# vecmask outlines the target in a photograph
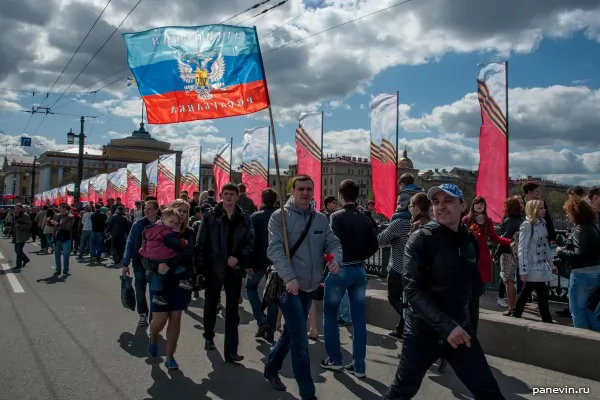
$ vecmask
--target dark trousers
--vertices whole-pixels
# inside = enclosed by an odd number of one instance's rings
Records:
[[[149,312],[147,298],[146,294],[147,292],[148,283],[146,277],[146,271],[144,267],[140,263],[140,265],[133,264],[134,281],[134,285],[136,300],[136,308],[139,314],[148,314]]]
[[[402,275],[395,270],[391,269],[388,274],[387,278],[388,290],[388,301],[399,315],[400,317],[399,321],[395,329],[398,332],[402,333],[404,329],[405,322],[403,316],[403,312],[406,307],[403,301],[403,286]]]
[[[383,400],[406,400],[411,399],[416,395],[429,368],[438,358],[443,357],[453,368],[457,376],[472,394],[475,400],[503,400],[504,398],[492,373],[480,344],[475,335],[471,335],[471,348],[462,345],[454,350],[447,342],[443,342],[434,337],[425,337],[405,332],[400,361],[394,380]]]
[[[126,240],[125,238],[117,238],[113,237],[111,241],[111,247],[112,257],[115,264],[119,264],[120,263],[124,253]]]
[[[536,292],[539,311],[543,322],[547,322],[552,323],[552,317],[550,312],[548,299],[549,295],[548,287],[545,282],[533,282],[527,281],[524,286],[517,300],[514,316],[517,317],[521,317],[527,301],[535,289]]]
[[[224,349],[225,355],[232,355],[237,354],[239,341],[238,328],[240,320],[239,315],[239,300],[241,295],[242,281],[241,275],[228,268],[224,281],[223,283],[214,278],[208,280],[205,290],[204,319],[204,338],[211,341],[215,335],[214,331],[217,317],[217,308],[219,304],[221,290],[224,286],[226,299],[225,310],[225,338]]]
[[[470,323],[474,334],[476,335],[478,331],[479,314],[480,298],[479,296],[474,296],[471,300],[469,304]]]
[[[46,235],[43,234],[43,232],[40,236],[40,243],[41,249],[46,249],[48,246]]]

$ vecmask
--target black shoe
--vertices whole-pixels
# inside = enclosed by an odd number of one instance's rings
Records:
[[[258,327],[258,330],[256,334],[255,333],[255,338],[262,338],[266,337],[270,327],[268,323],[264,323]]]
[[[353,324],[350,322],[348,322],[344,320],[341,317],[338,321],[338,325],[344,327],[350,326]]]
[[[194,299],[198,299],[200,297],[199,294],[199,290],[198,292],[197,290],[193,292],[193,295]]]
[[[211,339],[206,339],[205,342],[205,350],[215,350],[216,348],[213,340]]]
[[[278,391],[286,391],[286,386],[282,383],[280,378],[278,374],[272,374],[268,372],[265,367],[265,369],[263,375],[269,382],[274,389]]]
[[[398,339],[402,339],[403,332],[400,332],[396,330],[389,332],[388,335],[394,338]]]
[[[244,356],[242,356],[238,354],[229,354],[231,355],[226,355],[224,359],[225,359],[226,362],[233,363],[238,363],[244,360]]]
[[[275,342],[274,336],[270,335],[266,335],[265,338],[266,341],[270,344],[274,344]]]
[[[57,276],[61,275],[61,273],[60,272],[56,272],[52,275]]]

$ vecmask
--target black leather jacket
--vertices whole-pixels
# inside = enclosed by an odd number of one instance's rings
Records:
[[[246,268],[250,268],[248,262],[254,246],[254,233],[249,215],[245,214],[237,204],[234,214],[228,219],[221,201],[213,208],[204,213],[195,250],[196,273],[203,275],[209,280],[215,279],[223,283],[228,268],[227,261],[230,255],[235,257],[240,261],[235,270],[240,272],[243,277]],[[229,232],[231,228],[235,229],[232,240],[231,251],[228,251]]]
[[[476,238],[471,234],[465,225],[461,224],[457,233],[435,221],[431,221],[413,233],[409,238],[405,248],[403,276],[404,292],[409,305],[405,329],[421,336],[436,337],[446,339],[454,328],[459,325],[469,331],[470,321],[469,304],[473,296],[481,296],[482,285],[477,266],[479,251]]]
[[[581,224],[576,226],[566,244],[565,251],[558,253],[558,258],[565,261],[569,267],[573,269],[593,266],[597,265],[600,258],[600,238],[594,226],[590,224]]]

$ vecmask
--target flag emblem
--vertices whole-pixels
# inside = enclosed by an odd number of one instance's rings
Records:
[[[215,52],[211,52],[207,55],[199,54],[194,55],[184,54],[178,54],[177,59],[179,76],[182,81],[187,84],[184,88],[186,93],[195,92],[200,100],[209,100],[214,97],[211,91],[222,91],[226,90],[223,80],[225,73],[225,61],[222,55]]]

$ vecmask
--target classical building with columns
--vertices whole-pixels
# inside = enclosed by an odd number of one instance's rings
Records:
[[[11,200],[0,200],[0,203],[7,204],[12,203],[29,202],[31,194],[31,185],[33,174],[34,164],[34,157],[24,156],[18,156],[6,155],[2,162],[2,172],[4,179],[2,190],[2,195],[15,195],[15,198]],[[39,176],[36,174],[34,181],[34,195],[37,191],[39,184]],[[36,168],[39,168],[39,162],[36,161]]]

